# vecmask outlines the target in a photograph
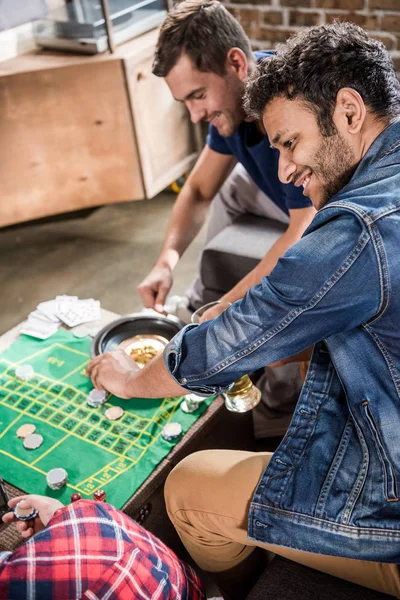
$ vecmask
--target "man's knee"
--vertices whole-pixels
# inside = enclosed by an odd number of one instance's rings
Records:
[[[210,451],[198,451],[186,457],[179,463],[174,468],[168,476],[165,483],[164,492],[165,500],[168,514],[171,517],[186,505],[190,497],[195,491],[196,486],[199,482],[199,475],[200,465],[204,459],[204,455]]]

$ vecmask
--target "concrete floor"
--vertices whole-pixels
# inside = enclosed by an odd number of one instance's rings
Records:
[[[125,203],[103,207],[86,217],[42,223],[30,223],[5,229],[0,232],[0,335],[23,320],[41,302],[62,294],[76,295],[82,298],[94,298],[100,300],[102,307],[123,315],[143,308],[136,287],[150,270],[156,259],[160,250],[171,209],[176,197],[173,193],[164,193],[151,200]],[[182,295],[195,274],[204,233],[204,229],[189,248],[176,268],[172,293]]]

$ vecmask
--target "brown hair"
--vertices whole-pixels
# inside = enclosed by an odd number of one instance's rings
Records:
[[[329,24],[308,28],[299,32],[288,40],[286,44],[278,46],[275,56],[263,60],[251,74],[244,96],[244,107],[248,115],[254,118],[262,118],[265,108],[274,98],[281,96],[290,100],[297,98],[305,102],[316,115],[323,135],[328,136],[335,134],[336,130],[332,116],[335,108],[337,93],[341,88],[348,87],[357,91],[375,116],[387,123],[398,116],[400,111],[400,84],[397,80],[392,58],[382,43],[371,36],[364,30],[353,23],[335,21]]]
[[[152,70],[154,74],[164,78],[175,65],[180,57],[184,53],[188,56],[195,67],[201,72],[213,72],[219,75],[224,75],[227,52],[232,48],[240,48],[250,62],[252,56],[250,43],[242,27],[218,0],[185,0],[173,8],[166,18],[161,28],[157,44]]]

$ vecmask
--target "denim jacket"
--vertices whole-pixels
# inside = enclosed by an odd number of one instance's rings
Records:
[[[169,371],[179,384],[196,393],[206,394],[224,391],[242,375],[315,345],[308,373],[288,431],[261,478],[250,505],[248,531],[250,539],[316,553],[385,562],[400,562],[400,161],[400,122],[396,122],[380,134],[359,164],[350,182],[320,210],[300,241],[289,249],[269,276],[215,320],[198,326],[187,326],[168,344],[164,357]]]

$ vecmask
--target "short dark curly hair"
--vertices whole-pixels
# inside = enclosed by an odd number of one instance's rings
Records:
[[[218,0],[185,0],[174,7],[169,13],[161,27],[154,58],[152,72],[158,77],[166,77],[183,53],[187,54],[195,67],[201,72],[213,72],[221,76],[225,74],[225,64],[228,51],[232,48],[240,48],[245,54],[249,62],[253,59],[250,43],[243,29],[239,23]]]
[[[308,28],[297,33],[284,44],[278,46],[275,56],[263,60],[251,74],[244,95],[244,107],[247,114],[254,118],[261,119],[265,108],[275,97],[282,96],[288,99],[300,98],[316,115],[322,134],[326,136],[332,135],[337,131],[332,119],[336,103],[336,95],[341,88],[348,87],[357,91],[361,96],[365,104],[378,119],[389,122],[400,113],[400,84],[396,77],[393,62],[389,53],[382,43],[370,37],[366,31],[353,23],[335,21],[330,24]]]

